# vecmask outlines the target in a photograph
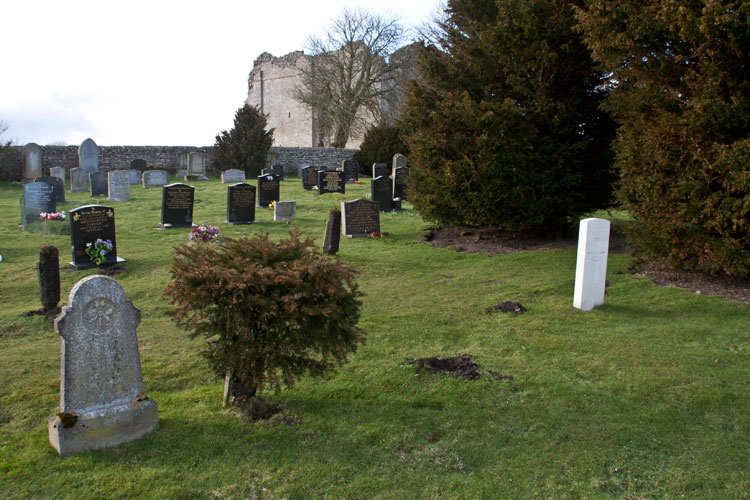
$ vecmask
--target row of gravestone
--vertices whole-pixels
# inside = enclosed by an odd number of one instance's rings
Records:
[[[192,151],[178,157],[178,170],[177,177],[193,180],[207,180],[205,153],[201,151]],[[24,182],[30,182],[42,175],[42,149],[37,143],[29,143],[24,146],[24,165],[23,176]],[[83,172],[83,179],[87,175],[99,172],[99,148],[93,140],[88,137],[79,147],[79,167]],[[147,167],[146,161],[141,158],[131,161],[130,170],[144,171]],[[63,167],[51,167],[55,172],[50,175],[65,178]],[[131,184],[139,183],[138,179],[133,182],[131,177]]]

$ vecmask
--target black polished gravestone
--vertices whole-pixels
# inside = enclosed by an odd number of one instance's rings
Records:
[[[108,251],[103,262],[99,266],[107,266],[126,261],[117,256],[117,248],[115,234],[115,214],[113,208],[99,205],[89,205],[74,209],[69,212],[71,243],[73,261],[69,263],[71,267],[77,270],[93,268],[98,266],[86,252],[87,245],[93,245],[99,239],[112,242],[112,249]]]
[[[392,187],[392,180],[386,176],[381,176],[372,180],[371,187],[371,200],[378,203],[380,212],[390,212],[393,210]]]
[[[359,180],[359,171],[360,167],[357,160],[342,160],[342,169],[344,173],[344,177],[346,182],[353,182]]]
[[[53,186],[54,190],[54,194],[56,203],[65,203],[65,191],[64,182],[61,178],[52,176],[43,176],[35,178],[34,182],[43,182]]]
[[[410,172],[408,167],[398,167],[393,169],[393,199],[402,200],[407,200],[407,180]]]
[[[173,183],[163,187],[161,219],[160,228],[183,227],[191,227],[193,219],[194,191],[194,187],[180,183]]]
[[[373,178],[384,176],[388,177],[389,173],[388,165],[385,163],[375,163],[371,166],[373,171],[372,174]]]
[[[142,172],[148,170],[148,166],[146,160],[142,159],[136,159],[130,162],[130,169],[133,170],[138,170]]]
[[[107,172],[100,171],[96,171],[89,174],[89,182],[91,190],[91,197],[104,196],[108,196],[108,179]]]
[[[227,218],[226,223],[231,224],[249,224],[255,221],[256,187],[243,183],[237,183],[227,187]]]
[[[341,203],[342,223],[342,232],[349,237],[360,237],[369,236],[376,232],[380,232],[380,214],[377,202],[361,199]]]
[[[300,173],[301,173],[303,189],[308,190],[314,189],[317,185],[317,170],[314,166],[306,165],[301,169]]]
[[[24,228],[31,223],[39,222],[41,212],[47,213],[56,212],[55,188],[49,184],[44,182],[32,182],[23,185],[23,197],[21,201],[22,211],[22,224]]]
[[[284,181],[284,169],[282,164],[273,164],[271,170],[271,174],[277,177],[280,181]]]
[[[280,201],[280,187],[278,177],[271,175],[263,175],[258,177],[258,185],[257,196],[258,202],[256,206],[266,208],[274,201]]]
[[[329,193],[339,193],[344,194],[345,192],[344,172],[337,170],[322,170],[318,172],[318,195]]]

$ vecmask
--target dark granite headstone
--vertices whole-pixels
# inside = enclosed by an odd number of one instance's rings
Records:
[[[239,183],[228,186],[227,191],[227,223],[232,224],[247,224],[252,223],[255,219],[256,187],[243,183]]]
[[[372,167],[373,173],[373,178],[384,176],[389,176],[389,171],[387,163],[374,163]]]
[[[194,198],[194,188],[185,184],[179,183],[173,183],[163,187],[161,224],[160,227],[192,227]]]
[[[392,189],[392,180],[386,176],[381,176],[372,180],[371,187],[371,200],[379,204],[379,210],[382,212],[390,212],[393,210]]]
[[[393,199],[407,200],[407,181],[409,174],[409,167],[398,167],[393,169]]]
[[[112,250],[108,252],[102,265],[112,265],[125,260],[117,257],[117,249],[115,235],[115,214],[113,208],[99,205],[89,205],[74,209],[69,212],[71,243],[73,261],[69,264],[77,270],[98,267],[86,252],[87,244],[94,243],[97,239],[110,240],[113,246]]]
[[[344,173],[344,177],[346,182],[351,182],[359,180],[359,170],[360,166],[357,160],[342,160],[342,169]]]
[[[271,174],[277,177],[280,181],[284,181],[284,169],[282,164],[273,164],[271,170]]]
[[[134,170],[138,170],[142,172],[148,170],[146,160],[142,159],[136,159],[130,162],[130,169]]]
[[[64,182],[59,177],[47,176],[43,176],[41,177],[37,177],[33,182],[43,182],[53,186],[54,190],[54,194],[56,203],[65,203],[65,191]]]
[[[348,202],[341,203],[342,223],[342,232],[349,237],[357,237],[368,236],[376,232],[380,232],[380,214],[377,202],[362,199],[359,199]]]
[[[25,228],[27,224],[39,221],[40,213],[44,212],[47,213],[56,212],[55,189],[52,185],[44,182],[31,182],[23,185],[22,214],[22,224]]]
[[[338,252],[340,244],[341,224],[341,212],[338,210],[331,210],[329,217],[326,223],[324,238],[323,251],[325,254],[334,255]]]
[[[312,166],[306,165],[301,169],[302,185],[305,190],[312,190],[317,184],[317,169]]]
[[[102,196],[108,196],[108,181],[107,172],[97,171],[89,174],[89,182],[91,190],[91,197]]]
[[[257,193],[258,203],[257,207],[267,207],[274,201],[280,201],[280,187],[278,177],[271,175],[262,175],[258,177],[258,188]]]
[[[322,170],[318,172],[318,194],[320,195],[328,193],[345,193],[345,188],[344,173],[338,170]]]

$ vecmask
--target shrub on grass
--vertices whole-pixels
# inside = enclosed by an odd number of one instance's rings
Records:
[[[170,270],[173,279],[163,294],[177,307],[169,312],[179,325],[189,329],[191,337],[202,336],[207,340],[202,352],[212,370],[220,377],[230,373],[250,392],[262,393],[264,382],[272,382],[278,391],[282,382],[290,387],[303,374],[320,375],[333,368],[334,363],[341,365],[363,340],[364,333],[357,327],[360,303],[354,269],[336,260],[322,256],[314,247],[312,239],[301,240],[297,231],[277,243],[270,241],[266,232],[252,238],[225,239],[223,243],[184,244],[176,247],[176,254]]]
[[[230,169],[238,169],[244,171],[248,178],[258,176],[265,165],[266,156],[272,145],[274,129],[266,130],[268,117],[255,107],[246,104],[235,113],[234,126],[230,131],[222,131],[216,135],[214,149],[216,167],[223,172]]]

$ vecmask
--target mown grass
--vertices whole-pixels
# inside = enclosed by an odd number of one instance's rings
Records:
[[[338,258],[357,266],[364,301],[360,326],[368,333],[367,342],[338,372],[324,379],[307,379],[271,397],[299,421],[295,425],[249,424],[221,407],[221,381],[211,376],[198,352],[201,345],[167,319],[168,305],[162,298],[174,245],[187,242],[187,229],[159,230],[161,190],[133,187],[133,201],[118,203],[92,199],[84,194],[69,194],[64,210],[97,201],[115,207],[118,249],[128,271],[116,277],[143,316],[138,331],[145,384],[150,396],[159,403],[160,428],[147,438],[118,448],[60,459],[48,443],[46,419],[57,411],[59,400],[60,340],[49,321],[22,313],[40,307],[35,265],[41,245],[56,244],[63,264],[70,260],[69,237],[26,233],[18,228],[20,185],[0,184],[0,376],[0,499],[36,498],[491,499],[540,498],[741,498],[750,497],[748,372],[749,305],[660,286],[626,272],[629,256],[610,255],[606,305],[588,313],[572,308],[575,249],[488,256],[460,253],[419,243],[427,224],[411,209],[381,217],[385,239],[343,239]],[[303,191],[299,179],[282,182],[282,200],[296,199],[298,219],[288,224],[273,222],[270,210],[257,209],[258,223],[248,226],[225,226],[226,188],[216,180],[196,184],[195,220],[218,224],[232,237],[267,231],[277,240],[294,227],[321,240],[329,207],[368,194],[370,182],[347,186],[347,195],[324,195]],[[460,380],[416,371],[406,360],[429,356],[450,356],[471,353],[482,369],[513,376],[513,380]],[[504,300],[519,301],[529,309],[524,315],[486,314],[485,309]],[[63,301],[76,281],[96,271],[62,272]]]

